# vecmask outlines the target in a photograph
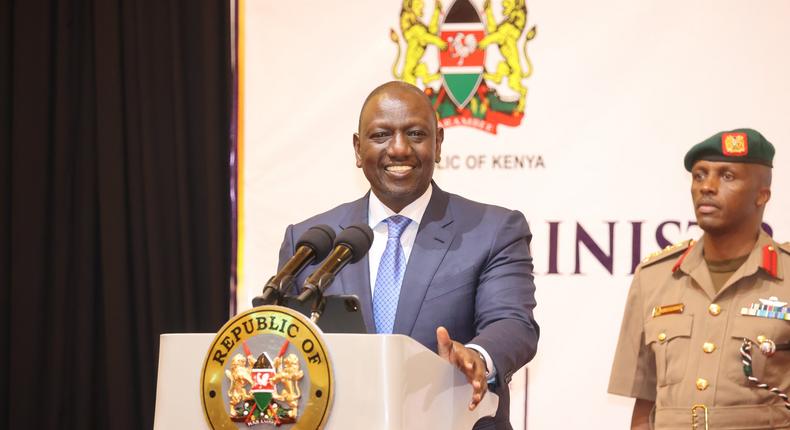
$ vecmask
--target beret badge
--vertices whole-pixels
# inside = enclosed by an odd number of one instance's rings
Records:
[[[731,156],[736,157],[748,155],[748,138],[745,133],[735,132],[731,132],[729,133],[723,133],[721,137],[722,145],[722,153],[726,156]]]

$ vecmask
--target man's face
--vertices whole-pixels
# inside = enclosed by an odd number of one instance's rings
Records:
[[[425,192],[431,181],[435,161],[439,158],[443,136],[443,129],[437,127],[433,109],[423,96],[406,88],[394,86],[385,89],[372,97],[364,107],[360,117],[359,132],[353,136],[357,167],[362,168],[372,190],[381,201],[395,212],[399,212]]]
[[[695,213],[699,226],[705,231],[713,234],[722,233],[752,226],[759,226],[762,216],[762,211],[770,196],[770,189],[761,183],[757,170],[760,166],[744,163],[734,163],[700,160],[695,163],[692,169],[692,185],[691,190]]]

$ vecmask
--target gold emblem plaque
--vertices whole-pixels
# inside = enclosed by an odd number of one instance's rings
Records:
[[[334,384],[330,358],[320,329],[306,317],[298,312],[281,306],[260,306],[235,316],[222,327],[212,342],[205,359],[201,375],[201,400],[205,416],[212,429],[262,429],[275,428],[299,430],[321,429],[327,420],[334,394]]]

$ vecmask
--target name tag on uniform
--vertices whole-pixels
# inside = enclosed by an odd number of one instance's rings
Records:
[[[652,313],[652,317],[656,317],[668,314],[679,314],[683,313],[685,306],[682,302],[677,304],[668,305],[662,306],[657,306],[653,308]]]
[[[748,307],[741,308],[741,315],[752,316],[771,319],[776,319],[790,321],[790,308],[787,307],[787,302],[779,301],[777,297],[773,296],[766,299],[759,299],[759,303],[753,303]]]

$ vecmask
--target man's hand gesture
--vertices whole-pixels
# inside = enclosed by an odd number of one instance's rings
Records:
[[[483,398],[487,390],[486,369],[486,365],[483,359],[478,352],[463,345],[451,339],[447,330],[443,327],[438,327],[436,332],[438,347],[438,354],[455,366],[465,375],[468,381],[473,386],[473,392],[472,399],[469,405],[469,410],[473,410],[480,402]]]

